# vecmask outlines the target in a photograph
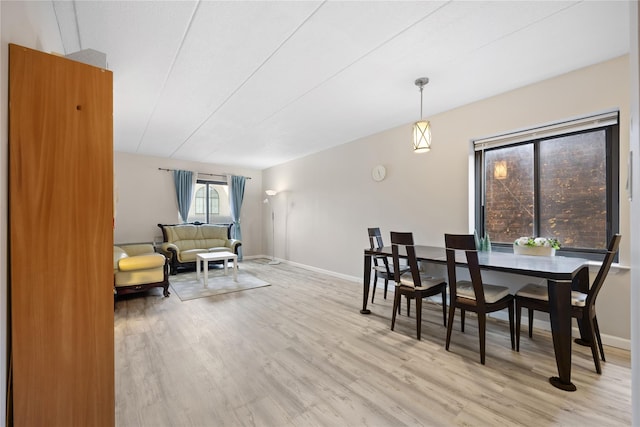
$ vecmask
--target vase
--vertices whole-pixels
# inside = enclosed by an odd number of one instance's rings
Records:
[[[541,256],[555,256],[555,249],[549,246],[522,246],[513,244],[514,254],[526,255]]]

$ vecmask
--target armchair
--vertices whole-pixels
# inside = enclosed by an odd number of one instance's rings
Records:
[[[129,245],[120,245],[114,246],[114,291],[116,296],[131,293],[145,291],[154,287],[163,287],[163,296],[167,297],[171,294],[168,290],[169,285],[168,274],[168,262],[165,256],[154,252],[153,244],[131,244]]]

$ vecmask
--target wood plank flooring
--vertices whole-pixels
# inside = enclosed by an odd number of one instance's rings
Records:
[[[392,296],[385,301],[379,289],[370,316],[361,315],[362,285],[285,264],[270,266],[265,259],[242,262],[239,267],[272,284],[268,287],[183,302],[174,294],[164,299],[158,289],[116,302],[115,317],[116,426],[350,426],[531,425],[619,426],[631,424],[631,373],[629,352],[606,346],[602,375],[596,374],[589,348],[573,345],[572,378],[579,390],[572,393],[557,390],[548,383],[548,377],[557,373],[550,335],[536,329],[532,340],[523,328],[520,353],[511,350],[507,322],[490,320],[487,326],[487,365],[480,365],[475,316],[467,314],[465,333],[460,332],[458,313],[449,352],[444,350],[445,330],[440,306],[429,302],[423,305],[422,341],[415,339],[415,316],[398,315],[395,332],[390,331]]]

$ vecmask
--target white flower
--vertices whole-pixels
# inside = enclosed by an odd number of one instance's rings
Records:
[[[527,237],[521,237],[517,239],[515,243],[519,246],[526,246],[529,240],[529,238]]]
[[[534,239],[534,242],[535,246],[550,246],[547,238],[538,237]]]

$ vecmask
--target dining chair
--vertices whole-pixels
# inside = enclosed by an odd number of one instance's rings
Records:
[[[591,347],[592,354],[597,373],[601,375],[601,366],[598,354],[599,349],[601,360],[606,362],[598,325],[595,305],[596,299],[603,285],[619,247],[621,235],[616,233],[610,241],[606,254],[598,273],[593,283],[586,293],[573,290],[571,296],[571,316],[586,323],[587,327],[583,330],[588,335],[585,341],[576,338],[577,343]],[[528,284],[517,292],[515,297],[516,307],[516,350],[519,351],[520,337],[521,311],[523,307],[528,309],[529,325],[529,337],[532,338],[534,310],[546,312],[550,311],[547,285]]]
[[[389,280],[394,280],[394,272],[393,265],[390,264],[387,256],[373,256],[373,264],[374,262],[373,270],[375,271],[371,302],[374,302],[377,281],[378,277],[384,280],[384,298],[386,301]],[[377,226],[376,228],[368,228],[369,241],[371,250],[380,250],[384,245],[380,230]],[[405,265],[402,265],[399,270],[401,274],[409,271],[409,267]],[[409,302],[407,302],[407,315],[409,315]]]
[[[445,349],[449,350],[451,335],[456,308],[461,309],[461,331],[464,332],[465,312],[469,311],[477,313],[481,364],[485,365],[486,319],[487,314],[508,308],[511,345],[515,351],[514,332],[514,297],[506,287],[483,283],[480,269],[474,235],[463,235],[445,234],[446,257],[449,283],[450,305]],[[456,251],[464,251],[471,281],[463,280],[458,281],[456,274]]]
[[[446,327],[446,315],[447,309],[446,294],[447,282],[442,278],[433,278],[420,271],[416,257],[413,236],[411,232],[391,232],[392,253],[395,287],[394,301],[391,328],[392,332],[394,330],[396,315],[400,308],[401,296],[404,295],[409,299],[415,298],[416,302],[416,315],[417,339],[421,340],[422,302],[422,298],[433,296],[440,294],[442,298],[443,318],[443,322]],[[402,257],[401,253],[406,255],[407,262],[409,269],[405,274],[401,273],[400,261]]]

